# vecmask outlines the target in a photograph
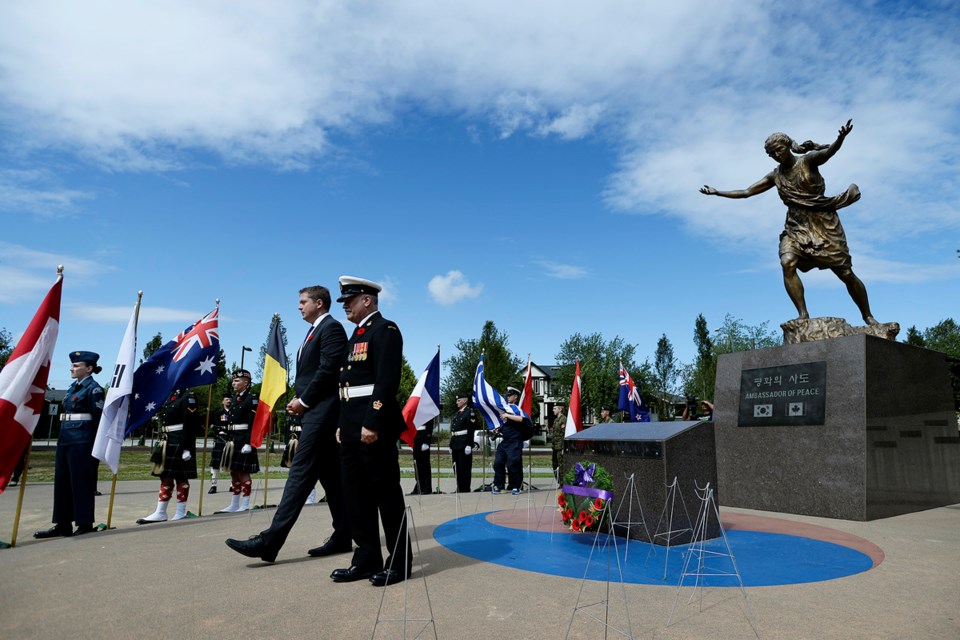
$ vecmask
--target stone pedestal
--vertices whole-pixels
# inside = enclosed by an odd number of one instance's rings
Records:
[[[945,354],[866,335],[857,335],[720,356],[718,367],[714,418],[721,505],[854,520],[869,520],[960,502],[960,445]]]
[[[680,496],[675,497],[674,530],[694,526],[700,504],[695,489],[710,484],[716,497],[721,495],[717,488],[717,474],[713,424],[709,422],[687,422],[606,423],[593,426],[565,439],[564,450],[564,474],[578,462],[592,461],[605,468],[611,476],[614,486],[614,514],[627,492],[628,477],[633,473],[635,487],[650,536],[657,534],[657,525],[669,497],[669,486],[676,477]],[[642,524],[614,528],[618,534],[649,542]],[[656,544],[683,544],[691,541],[691,531],[654,538]],[[719,524],[711,517],[705,537],[712,538],[720,535]],[[626,521],[628,504],[625,500],[618,521]],[[668,531],[669,506],[660,531]],[[635,497],[632,521],[640,523]],[[684,517],[682,504],[686,504],[689,520]]]

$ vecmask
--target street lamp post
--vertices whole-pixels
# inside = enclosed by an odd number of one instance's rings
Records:
[[[240,368],[244,370],[244,357],[246,352],[252,352],[252,348],[246,346],[242,346],[241,361],[240,365],[241,364]]]

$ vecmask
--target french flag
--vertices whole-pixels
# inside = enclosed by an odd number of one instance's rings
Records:
[[[401,411],[407,428],[400,436],[402,440],[412,447],[418,426],[424,425],[440,414],[440,354],[439,347],[437,353],[421,375],[410,397]]]

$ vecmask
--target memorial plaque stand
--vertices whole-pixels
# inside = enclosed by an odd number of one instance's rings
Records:
[[[717,473],[713,423],[689,421],[639,423],[606,423],[597,425],[565,438],[564,451],[565,473],[578,462],[591,461],[605,468],[612,478],[614,496],[625,496],[629,478],[634,475],[639,501],[649,513],[663,512],[670,495],[671,482],[677,478],[675,489],[682,494],[685,503],[693,504],[698,501],[695,491],[695,486],[717,486]],[[669,541],[654,536],[651,541],[649,532],[638,523],[629,527],[619,526],[616,533],[635,539],[658,544],[684,544],[691,540],[691,531],[673,533]],[[719,528],[714,524],[708,532],[709,538],[719,535]]]
[[[862,521],[916,511],[960,502],[960,444],[945,354],[876,337],[859,335],[723,355],[719,358],[714,413],[718,479],[723,489],[718,501],[729,506]]]

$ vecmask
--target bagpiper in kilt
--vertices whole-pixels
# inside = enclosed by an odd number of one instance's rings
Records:
[[[152,475],[160,477],[160,487],[156,512],[148,516],[137,520],[138,524],[167,521],[167,506],[172,496],[176,484],[177,508],[172,520],[184,519],[187,515],[186,509],[190,486],[189,480],[197,478],[197,468],[195,454],[196,439],[201,429],[201,421],[196,397],[189,391],[175,390],[162,410],[162,425],[160,439],[151,459],[154,464]]]
[[[232,382],[235,393],[232,399],[229,414],[228,435],[229,439],[225,447],[222,465],[230,464],[232,497],[230,505],[218,512],[230,513],[249,510],[252,487],[251,473],[260,472],[257,451],[250,444],[251,431],[259,400],[250,393],[251,373],[244,369],[239,369],[234,372]]]

